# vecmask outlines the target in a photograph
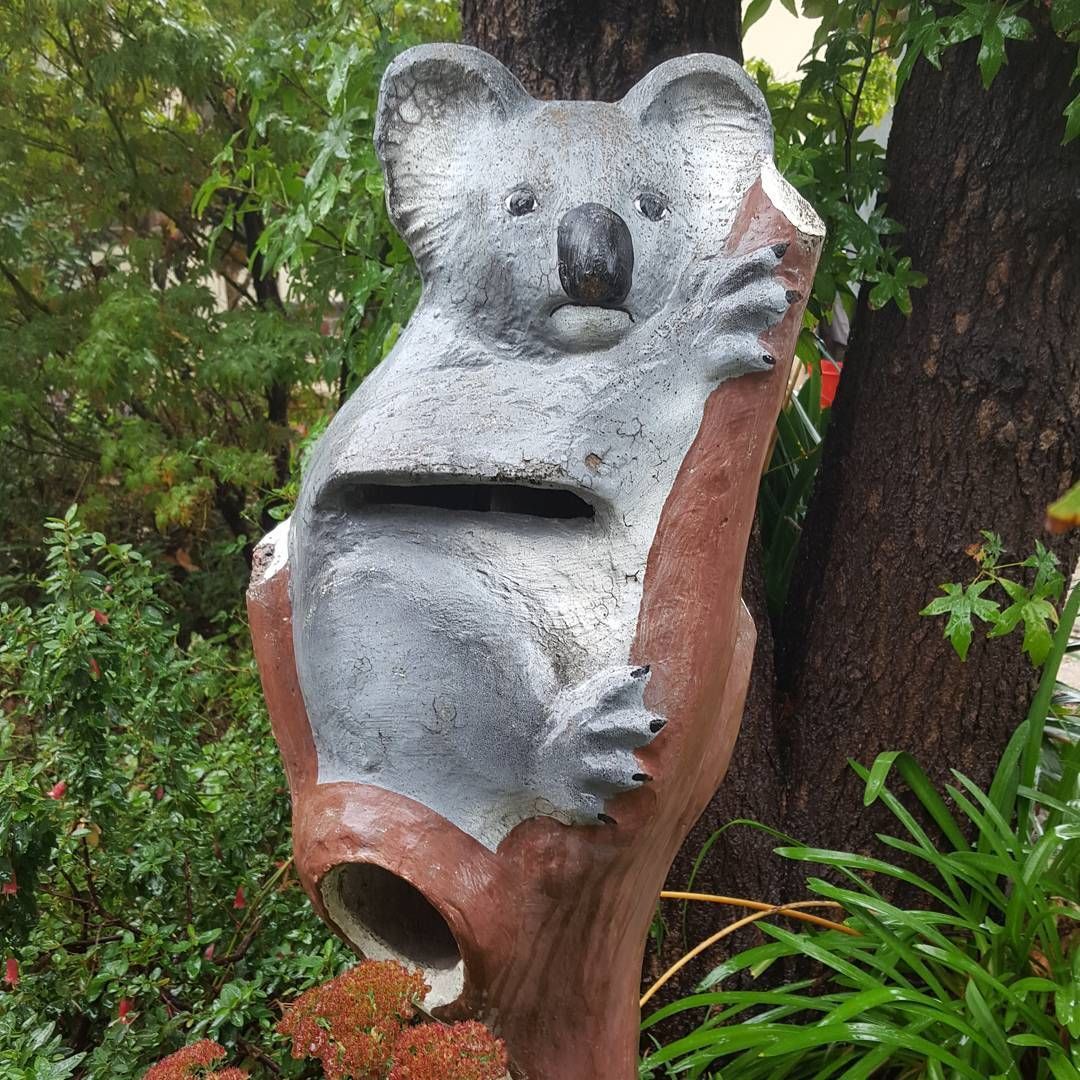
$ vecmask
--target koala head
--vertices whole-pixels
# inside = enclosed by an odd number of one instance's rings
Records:
[[[630,337],[645,334],[667,308],[682,303],[693,287],[686,272],[721,249],[742,195],[773,152],[771,122],[762,96],[736,63],[713,54],[684,57],[659,66],[618,103],[535,101],[500,63],[477,49],[435,44],[407,52],[388,69],[384,80],[375,138],[387,179],[387,200],[392,220],[411,248],[424,278],[427,299],[499,350],[548,351],[552,360],[568,353],[603,350]]]

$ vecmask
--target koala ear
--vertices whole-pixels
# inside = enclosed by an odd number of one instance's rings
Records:
[[[743,169],[750,163],[772,158],[773,140],[771,119],[763,95],[741,66],[729,58],[703,53],[676,58],[661,64],[632,88],[619,104],[622,109],[637,117],[642,126],[667,128],[689,151],[689,160],[702,161],[706,168],[714,166]]]
[[[386,70],[381,84],[374,136],[376,150],[385,172],[387,205],[391,219],[408,244],[423,271],[427,253],[435,246],[439,223],[454,216],[453,195],[461,186],[455,183],[482,168],[482,162],[467,159],[464,148],[477,129],[502,124],[534,102],[514,76],[494,58],[477,48],[445,44],[432,44],[411,48],[397,57]]]

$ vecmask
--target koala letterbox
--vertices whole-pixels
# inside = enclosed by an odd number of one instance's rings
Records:
[[[391,219],[411,248],[423,277],[423,298],[392,352],[341,409],[312,453],[294,516],[260,545],[248,603],[266,696],[293,794],[296,867],[321,916],[360,952],[423,968],[439,1016],[477,1016],[506,1039],[517,1073],[535,1080],[629,1080],[635,1073],[641,955],[657,895],[677,848],[721,781],[737,732],[756,635],[739,590],[758,486],[822,237],[820,220],[773,168],[771,124],[761,93],[734,62],[712,55],[685,56],[657,67],[617,104],[534,101],[500,63],[476,49],[436,44],[406,51],[387,69],[375,131]]]

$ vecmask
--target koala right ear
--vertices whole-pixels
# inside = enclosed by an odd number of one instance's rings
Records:
[[[653,130],[658,137],[680,148],[689,173],[698,179],[702,197],[716,203],[720,217],[729,217],[746,187],[773,156],[773,133],[769,112],[762,92],[735,61],[713,54],[692,54],[667,61],[651,71],[623,97],[618,106],[636,118],[643,128]]]
[[[499,61],[477,48],[447,44],[431,44],[411,48],[394,59],[382,78],[374,136],[375,147],[385,173],[388,213],[424,271],[430,253],[438,246],[439,229],[455,216],[454,197],[484,165],[468,156],[466,135],[488,126],[500,125],[534,102],[519,82]]]

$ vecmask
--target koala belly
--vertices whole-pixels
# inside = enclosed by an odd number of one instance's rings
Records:
[[[314,530],[294,581],[294,621],[306,630],[295,635],[300,680],[318,754],[320,783],[348,781],[372,784],[418,800],[491,847],[521,819],[556,809],[545,797],[546,778],[536,764],[554,723],[551,705],[563,688],[584,674],[577,669],[592,647],[577,639],[590,620],[559,610],[563,591],[546,588],[560,568],[574,563],[575,534],[548,527],[538,549],[526,522],[481,518],[448,522],[425,510],[395,507],[334,527]],[[597,609],[596,622],[601,626],[606,611]]]

